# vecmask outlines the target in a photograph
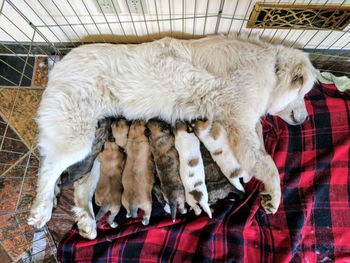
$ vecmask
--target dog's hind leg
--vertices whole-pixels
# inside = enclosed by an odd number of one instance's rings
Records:
[[[78,226],[80,235],[86,238],[90,239],[94,239],[97,235],[96,228],[96,223],[92,203],[92,198],[96,188],[99,179],[100,171],[100,164],[96,159],[95,161],[92,170],[82,178],[74,183],[74,197],[75,205],[72,209],[73,214]]]
[[[66,152],[62,152],[62,147],[51,147],[52,152],[45,155],[41,160],[41,166],[39,170],[37,185],[37,194],[34,202],[31,208],[31,212],[28,221],[28,225],[33,225],[39,228],[43,227],[50,219],[54,202],[56,182],[61,174],[67,167],[76,162],[82,159],[88,154],[90,145],[86,143],[85,147],[81,147],[79,151],[69,151],[69,145],[66,145],[62,142],[61,145],[65,145],[67,148]]]

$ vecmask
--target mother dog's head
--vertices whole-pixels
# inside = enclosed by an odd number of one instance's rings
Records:
[[[276,46],[277,51],[276,56],[275,72],[277,79],[276,87],[270,97],[268,109],[268,113],[272,115],[276,115],[280,117],[289,124],[293,125],[297,125],[302,123],[306,120],[308,115],[305,104],[304,99],[305,94],[311,90],[315,81],[315,76],[314,69],[308,57],[308,55],[299,50],[280,46]]]

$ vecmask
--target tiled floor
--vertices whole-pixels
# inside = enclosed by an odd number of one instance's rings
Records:
[[[35,195],[36,179],[39,163],[37,150],[35,148],[34,153],[30,153],[31,146],[35,145],[36,125],[34,120],[36,113],[43,91],[47,84],[48,64],[47,57],[35,57],[35,65],[31,72],[34,77],[31,81],[31,85],[20,87],[0,86],[0,243],[0,262],[16,261],[21,258],[22,254],[31,249],[31,243],[33,239],[33,227],[28,226],[26,222],[31,204]],[[4,65],[0,63],[0,68]]]

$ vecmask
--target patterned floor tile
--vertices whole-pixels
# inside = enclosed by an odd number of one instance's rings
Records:
[[[48,75],[48,58],[46,57],[38,57],[36,58],[35,67],[34,80],[32,85],[35,87],[40,87],[44,88],[47,87]]]
[[[41,97],[43,90],[35,89],[17,89],[3,88],[0,93],[0,110],[6,118],[10,118],[10,123],[16,130],[26,143],[28,145],[32,145],[32,143],[35,143],[34,140],[36,132],[36,124],[34,120]],[[14,99],[17,95],[16,103],[14,105]]]

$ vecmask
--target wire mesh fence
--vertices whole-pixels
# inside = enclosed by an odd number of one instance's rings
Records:
[[[291,5],[303,5],[296,14],[300,17],[307,17],[309,9],[317,4],[318,11],[313,12],[315,16],[308,19],[309,25],[299,24],[299,29],[293,29],[290,23],[288,28],[280,28],[288,25],[282,20],[275,20],[275,28],[247,28],[248,22],[261,22],[259,17],[252,19],[257,1],[221,0],[184,0],[180,1],[166,0],[155,0],[139,1],[119,0],[97,1],[89,0],[63,1],[53,0],[46,1],[36,0],[2,0],[0,7],[0,236],[1,248],[11,261],[35,262],[58,261],[55,256],[56,244],[47,227],[42,230],[35,230],[26,224],[31,203],[35,195],[36,176],[39,166],[39,152],[36,146],[36,126],[34,118],[43,91],[47,85],[48,73],[55,63],[71,49],[85,43],[109,42],[116,43],[139,43],[169,36],[186,39],[197,38],[212,34],[227,34],[233,32],[245,32],[249,35],[257,35],[271,42],[284,44],[303,49],[308,52],[316,68],[339,75],[350,76],[350,28],[348,24],[342,29],[332,28],[318,28],[312,24],[320,21],[318,15],[328,9],[328,17],[323,18],[326,24],[340,14],[341,18],[337,23],[348,23],[350,17],[349,1],[280,1],[270,1],[270,8],[277,10],[280,4]],[[273,10],[275,17],[280,13]],[[103,8],[106,3],[110,10]]]

